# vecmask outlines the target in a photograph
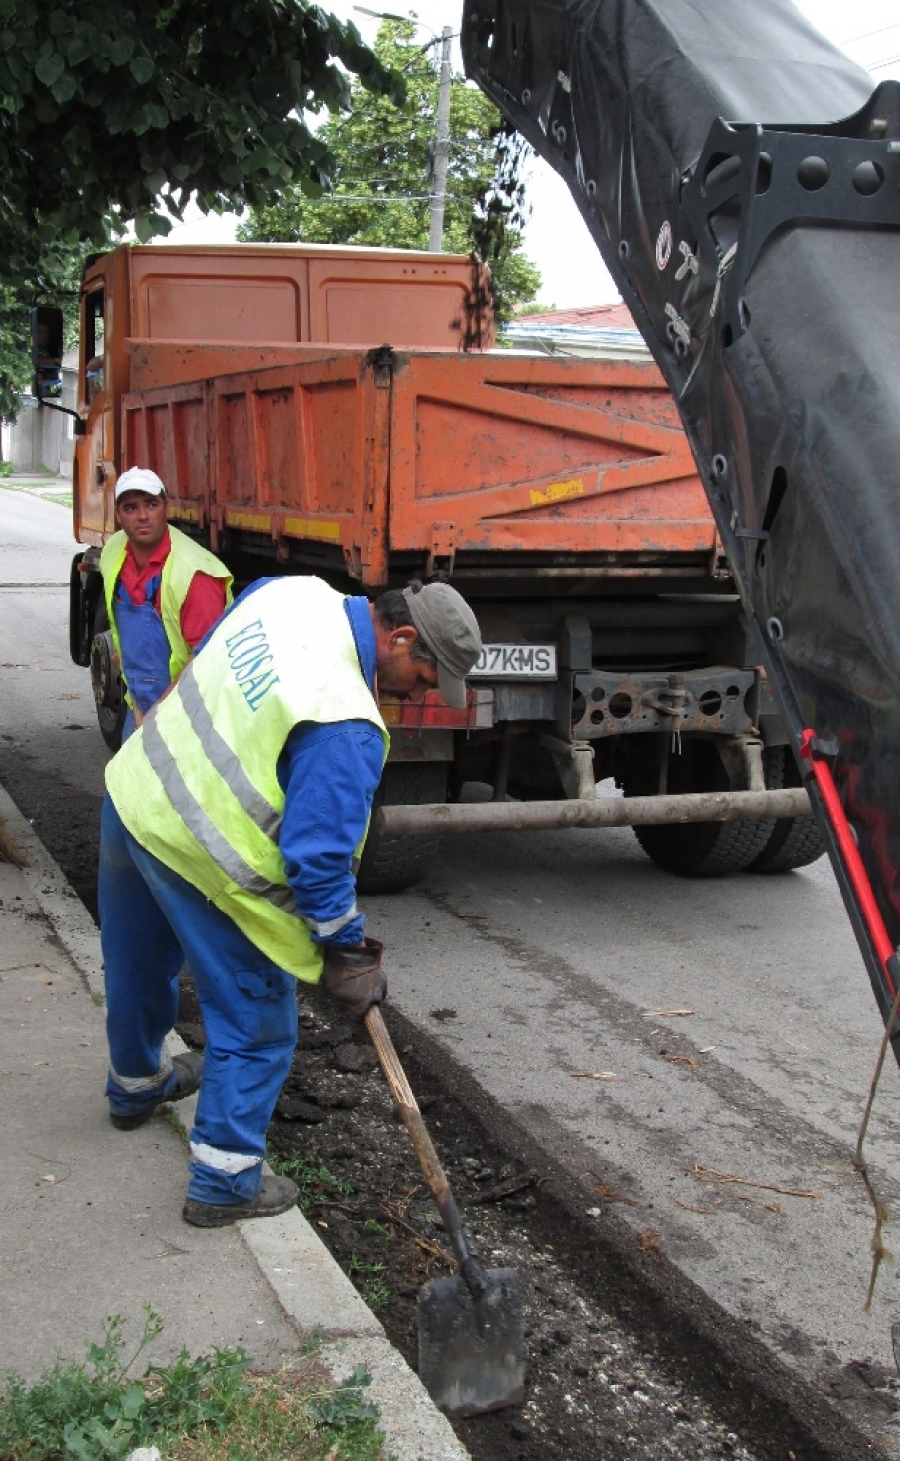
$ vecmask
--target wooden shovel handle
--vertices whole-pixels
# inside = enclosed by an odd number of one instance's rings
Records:
[[[365,1017],[365,1024],[380,1062],[396,1105],[413,1144],[424,1176],[440,1210],[451,1195],[448,1181],[421,1115],[416,1099],[400,1062],[378,1006],[371,1006]]]
[[[412,1142],[423,1174],[436,1203],[442,1222],[457,1258],[462,1276],[476,1300],[485,1292],[486,1278],[472,1233],[464,1222],[451,1192],[447,1178],[423,1121],[417,1102],[401,1065],[378,1006],[371,1006],[365,1017],[365,1023],[399,1112]]]

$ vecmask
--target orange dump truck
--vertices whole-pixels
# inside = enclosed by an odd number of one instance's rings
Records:
[[[494,348],[484,271],[462,257],[296,245],[216,249],[122,248],[90,264],[82,285],[81,433],[76,444],[75,533],[89,547],[72,565],[71,650],[76,663],[91,664],[101,726],[114,745],[121,711],[96,571],[99,546],[113,528],[112,489],[118,472],[132,465],[152,466],[168,485],[170,519],[223,557],[240,587],[260,575],[315,572],[346,592],[373,593],[416,577],[446,576],[471,600],[485,641],[465,712],[452,711],[434,691],[422,705],[385,705],[393,743],[380,794],[385,805],[457,801],[464,784],[483,783],[494,800],[586,798],[599,780],[613,776],[629,795],[717,791],[790,782],[794,764],[751,645],[689,448],[663,380],[650,361],[556,359]],[[783,818],[640,827],[640,843],[663,866],[693,874],[798,866],[820,850],[812,822]],[[360,882],[373,891],[411,882],[430,851],[427,839],[370,836]]]

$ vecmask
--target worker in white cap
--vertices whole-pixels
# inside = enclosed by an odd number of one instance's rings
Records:
[[[120,475],[115,486],[115,514],[118,530],[103,547],[100,562],[108,619],[125,686],[128,709],[122,740],[127,738],[192,657],[193,652],[231,601],[231,573],[211,552],[168,523],[165,487],[157,472],[134,466]]]

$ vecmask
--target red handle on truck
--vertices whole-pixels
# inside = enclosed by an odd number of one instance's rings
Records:
[[[884,968],[885,977],[892,999],[896,992],[887,963],[896,953],[876,902],[870,882],[858,850],[855,837],[842,805],[830,766],[817,747],[818,739],[814,730],[806,728],[801,735],[799,749],[800,759],[809,762],[839,846],[844,864],[855,893],[874,948]]]

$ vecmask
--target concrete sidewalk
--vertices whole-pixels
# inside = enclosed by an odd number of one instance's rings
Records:
[[[165,1364],[183,1348],[195,1354],[217,1346],[242,1345],[260,1367],[273,1367],[297,1353],[304,1336],[318,1330],[324,1341],[318,1357],[338,1380],[363,1363],[372,1374],[371,1399],[379,1408],[388,1450],[401,1461],[463,1461],[468,1453],[297,1208],[282,1217],[211,1231],[193,1229],[181,1220],[187,1156],[182,1126],[160,1113],[136,1133],[119,1133],[109,1124],[103,1092],[106,1062],[99,939],[94,924],[31,828],[0,788],[0,822],[31,866],[21,869],[0,861],[0,1073],[4,1118],[0,1128],[0,1271],[6,1318],[0,1329],[0,1372],[12,1369],[33,1380],[59,1356],[82,1359],[88,1342],[102,1338],[107,1315],[126,1315],[130,1332],[138,1332],[147,1303],[164,1318],[164,1330],[147,1357]],[[192,1101],[168,1108],[190,1127]]]

